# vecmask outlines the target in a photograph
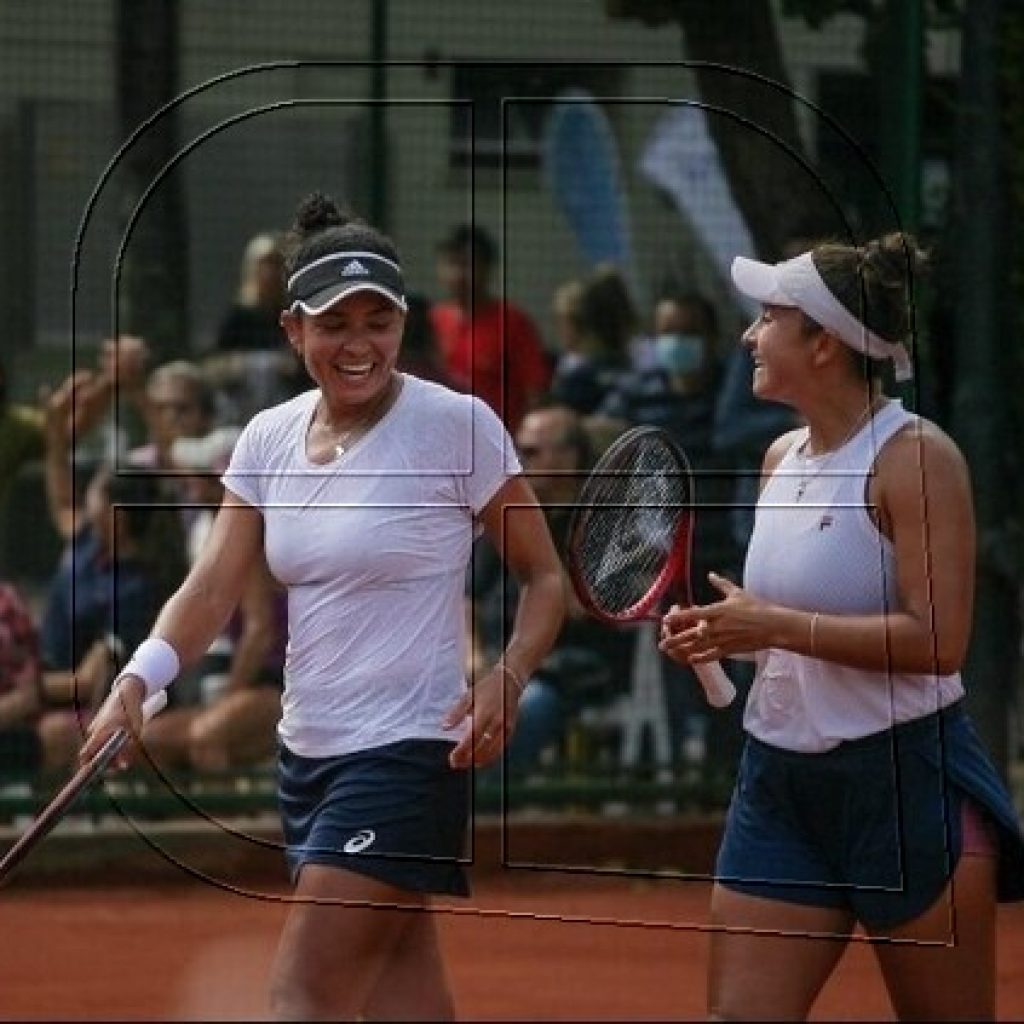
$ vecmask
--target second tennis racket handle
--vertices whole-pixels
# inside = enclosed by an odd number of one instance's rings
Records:
[[[705,691],[707,699],[710,705],[717,708],[722,708],[731,704],[736,695],[735,687],[722,668],[719,662],[714,662],[693,664],[691,665]]]
[[[168,702],[168,698],[166,690],[160,690],[147,699],[142,705],[143,723],[147,723],[156,714],[165,708]]]

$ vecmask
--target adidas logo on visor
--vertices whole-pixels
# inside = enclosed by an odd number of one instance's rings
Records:
[[[361,276],[369,275],[369,270],[357,259],[353,259],[343,266],[341,273],[341,277]]]

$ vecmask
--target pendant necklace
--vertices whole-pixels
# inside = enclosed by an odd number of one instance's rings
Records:
[[[396,389],[393,382],[374,408],[341,436],[334,444],[335,457],[340,458],[351,448],[350,443],[360,431],[364,431],[376,422],[391,405],[401,389],[401,380]]]
[[[349,440],[358,428],[354,427],[346,432],[335,444],[334,448],[336,457],[341,457],[346,453]]]
[[[849,431],[839,445],[827,452],[818,465],[814,467],[813,472],[802,472],[798,480],[794,500],[800,503],[808,487],[828,466],[836,455],[855,435],[861,427],[875,411],[875,403],[871,402],[867,407],[858,417]],[[796,454],[805,467],[811,459],[802,452],[809,440],[809,436]]]

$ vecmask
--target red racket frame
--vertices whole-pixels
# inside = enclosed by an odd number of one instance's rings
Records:
[[[582,499],[575,509],[568,536],[568,569],[575,593],[583,606],[592,616],[613,626],[647,620],[659,620],[661,615],[653,611],[673,586],[679,601],[688,606],[693,605],[690,567],[694,529],[694,513],[692,505],[680,512],[672,547],[660,572],[646,594],[637,602],[621,612],[611,613],[595,603],[581,571],[576,553],[576,537],[590,506]],[[615,464],[624,451],[644,437],[655,435],[673,454],[690,481],[691,502],[694,493],[692,470],[684,452],[665,430],[656,427],[640,426],[628,430],[611,444],[591,472],[588,481],[603,476],[616,475]],[[735,698],[735,689],[718,662],[690,665],[704,687],[709,703],[716,707],[725,707]]]

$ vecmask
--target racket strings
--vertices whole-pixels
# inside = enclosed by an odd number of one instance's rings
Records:
[[[688,512],[691,499],[690,478],[665,445],[652,438],[651,442],[631,445],[601,474],[591,477],[581,497],[581,512],[574,538],[576,562],[594,603],[609,614],[620,615],[641,602],[653,589],[664,570],[675,543],[681,517]]]

